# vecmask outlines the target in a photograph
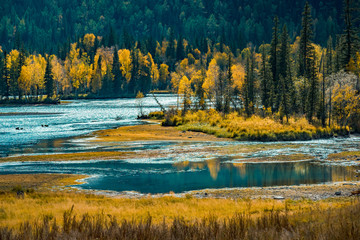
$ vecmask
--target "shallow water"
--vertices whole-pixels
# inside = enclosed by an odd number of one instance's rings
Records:
[[[87,189],[117,191],[135,191],[143,193],[165,193],[172,191],[177,193],[208,188],[222,188],[289,185],[310,184],[358,180],[359,162],[338,162],[334,163],[326,161],[329,154],[345,151],[360,151],[360,137],[336,138],[321,140],[286,142],[273,142],[269,143],[253,142],[222,141],[216,142],[164,141],[99,143],[88,141],[89,136],[80,136],[97,130],[129,125],[143,124],[136,119],[138,112],[135,99],[120,99],[116,100],[75,100],[66,105],[11,107],[0,107],[0,112],[11,112],[46,113],[39,115],[18,115],[0,116],[0,155],[22,155],[85,152],[100,151],[132,151],[144,157],[151,150],[151,157],[135,158],[122,160],[100,161],[95,160],[79,162],[28,162],[6,163],[0,164],[0,174],[58,173],[90,175],[85,184],[76,187]],[[252,163],[253,158],[262,161],[269,157],[288,156],[290,160],[293,154],[305,154],[304,158],[296,162],[266,162]],[[153,98],[147,97],[144,102],[146,113],[159,109]],[[159,99],[165,106],[176,105],[176,97],[162,94]],[[15,127],[24,127],[22,131],[16,130]],[[42,127],[43,123],[50,127]]]
[[[216,159],[200,162],[186,162],[170,163],[172,159],[158,159],[131,161],[127,162],[122,160],[106,161],[66,162],[54,162],[26,163],[6,165],[0,165],[0,170],[1,174],[38,173],[54,173],[83,174],[93,176],[87,179],[85,184],[78,186],[83,189],[101,190],[118,191],[116,192],[129,191],[136,191],[142,193],[167,193],[171,191],[178,193],[186,191],[203,189],[208,188],[220,188],[291,185],[324,183],[327,182],[351,180],[356,179],[355,174],[354,167],[333,166],[311,161],[287,163],[231,163],[222,157]]]
[[[0,116],[0,156],[7,154],[21,153],[34,147],[35,143],[54,145],[61,142],[53,139],[65,138],[83,135],[97,130],[113,128],[121,126],[141,124],[136,118],[139,113],[137,106],[139,100],[135,99],[110,99],[108,100],[72,100],[65,104],[57,105],[14,106],[0,107],[0,113],[25,113],[21,115]],[[144,112],[147,113],[160,109],[153,97],[147,97],[142,99],[144,107]],[[158,95],[159,101],[165,106],[176,105],[176,97],[173,95]],[[26,113],[41,113],[37,114],[26,115]],[[16,130],[16,128],[23,128],[23,130]]]

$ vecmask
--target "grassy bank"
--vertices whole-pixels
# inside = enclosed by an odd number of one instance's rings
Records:
[[[163,127],[158,124],[150,124],[146,125],[142,125],[121,127],[116,129],[101,130],[96,132],[92,135],[96,136],[95,142],[115,142],[138,141],[217,141],[218,139],[213,136],[201,133],[189,132],[180,131],[179,129],[167,127]]]
[[[32,155],[22,156],[8,157],[0,158],[0,162],[18,162],[39,161],[74,161],[95,160],[93,159],[100,160],[123,159],[127,157],[128,155],[132,153],[133,152],[119,152],[113,151],[115,152],[93,152],[73,153],[61,154],[39,155]]]
[[[162,125],[167,125],[178,126],[178,129],[185,131],[190,131],[201,132],[214,135],[221,138],[232,138],[237,140],[260,141],[281,141],[304,140],[308,140],[336,136],[339,134],[346,134],[347,130],[342,131],[337,127],[323,127],[311,124],[304,118],[290,118],[288,122],[281,123],[281,122],[270,117],[264,118],[258,116],[254,116],[247,118],[240,116],[236,113],[233,113],[223,116],[214,110],[205,111],[189,112],[184,116],[174,115],[166,117]]]
[[[203,199],[164,197],[157,199],[111,199],[103,197],[88,195],[53,194],[47,195],[33,193],[25,196],[25,199],[17,199],[9,195],[0,196],[1,200],[0,221],[0,239],[7,239],[149,239],[358,239],[360,232],[360,223],[358,219],[360,212],[360,206],[357,200],[348,198],[335,201],[331,200],[314,202],[304,200],[300,201],[251,200]],[[9,205],[16,206],[10,209]]]

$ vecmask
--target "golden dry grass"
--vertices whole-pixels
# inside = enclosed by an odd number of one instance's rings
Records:
[[[39,190],[57,187],[61,187],[69,185],[75,185],[81,183],[77,180],[87,177],[85,176],[78,175],[62,174],[12,174],[8,175],[0,175],[0,190],[4,191],[8,191],[16,187],[20,187],[24,189],[35,189]]]
[[[350,151],[346,152],[343,152],[331,154],[328,157],[329,160],[349,160],[351,161],[356,160],[360,160],[360,151]]]
[[[172,127],[164,127],[160,125],[156,124],[146,124],[148,125],[143,125],[122,127],[115,129],[97,131],[93,134],[97,137],[94,141],[101,142],[111,142],[134,141],[218,141],[219,139],[214,136],[202,133],[189,132],[185,132]]]
[[[0,158],[0,162],[16,162],[37,161],[73,161],[90,160],[95,159],[99,160],[122,159],[123,159],[129,156],[133,152],[118,152],[114,151],[112,152],[91,152],[75,153],[61,154],[39,155],[32,155],[22,156],[8,157]]]
[[[204,218],[210,215],[220,219],[224,219],[237,213],[247,213],[254,217],[259,217],[262,213],[272,211],[284,211],[286,207],[289,214],[317,209],[337,208],[349,205],[353,200],[349,198],[343,198],[336,200],[331,199],[315,202],[306,200],[294,201],[290,200],[280,201],[268,199],[262,200],[238,199],[234,200],[228,199],[215,199],[213,198],[201,199],[194,198],[190,196],[183,198],[179,198],[170,196],[166,197],[156,198],[151,197],[138,199],[112,198],[102,196],[77,193],[53,193],[49,192],[45,193],[35,193],[25,194],[25,199],[18,199],[14,193],[8,193],[0,195],[0,226],[19,227],[22,222],[38,220],[45,216],[52,218],[61,219],[64,211],[68,210],[74,205],[75,214],[79,216],[87,213],[91,215],[95,215],[101,213],[113,215],[118,219],[122,219],[139,221],[146,218],[151,215],[154,223],[160,223],[164,220],[168,223],[172,222],[175,218],[180,216],[186,220],[191,220]]]
[[[185,130],[208,133],[223,138],[233,138],[237,140],[275,141],[306,140],[319,138],[330,137],[341,130],[335,126],[333,128],[316,126],[311,124],[304,118],[300,118],[298,119],[291,117],[288,122],[282,123],[279,121],[269,117],[263,118],[258,116],[254,116],[247,118],[241,116],[236,113],[232,113],[224,116],[212,109],[206,111],[188,112],[185,117],[175,116],[173,118],[170,122],[177,123],[174,125],[182,125],[178,127],[181,130]]]

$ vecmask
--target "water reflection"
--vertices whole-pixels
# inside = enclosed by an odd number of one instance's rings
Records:
[[[66,173],[91,175],[96,177],[90,178],[86,184],[80,186],[81,188],[88,189],[120,191],[137,191],[143,193],[165,193],[170,191],[179,192],[209,188],[214,188],[266,186],[296,185],[303,184],[312,184],[330,182],[356,180],[355,167],[334,166],[319,162],[262,163],[232,163],[220,158],[199,162],[192,162],[186,161],[172,164],[170,159],[157,159],[142,161],[95,161],[83,162],[19,163],[10,167],[5,164],[0,165],[0,174],[29,173]]]

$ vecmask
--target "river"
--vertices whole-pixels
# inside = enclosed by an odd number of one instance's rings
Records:
[[[321,140],[265,143],[255,142],[220,141],[215,142],[171,141],[153,141],[121,142],[104,145],[87,141],[86,134],[102,129],[115,128],[121,126],[144,124],[136,119],[138,112],[137,99],[119,99],[115,100],[74,100],[62,105],[44,106],[0,107],[0,140],[0,155],[21,155],[78,152],[109,151],[132,151],[141,154],[151,151],[157,153],[145,158],[137,157],[127,159],[102,161],[95,159],[88,161],[35,162],[0,163],[0,174],[59,173],[90,175],[85,184],[76,187],[85,189],[115,191],[115,192],[132,191],[147,193],[183,192],[208,188],[222,188],[311,184],[357,180],[358,162],[340,162],[334,163],[326,160],[329,154],[345,151],[359,151],[360,137],[337,138]],[[159,109],[153,97],[146,97],[143,101],[145,113]],[[159,95],[159,101],[166,106],[176,105],[176,97],[169,95]],[[285,155],[285,161],[265,161],[264,158],[274,158]],[[287,155],[290,160],[295,155],[302,156],[296,161],[286,162]]]

